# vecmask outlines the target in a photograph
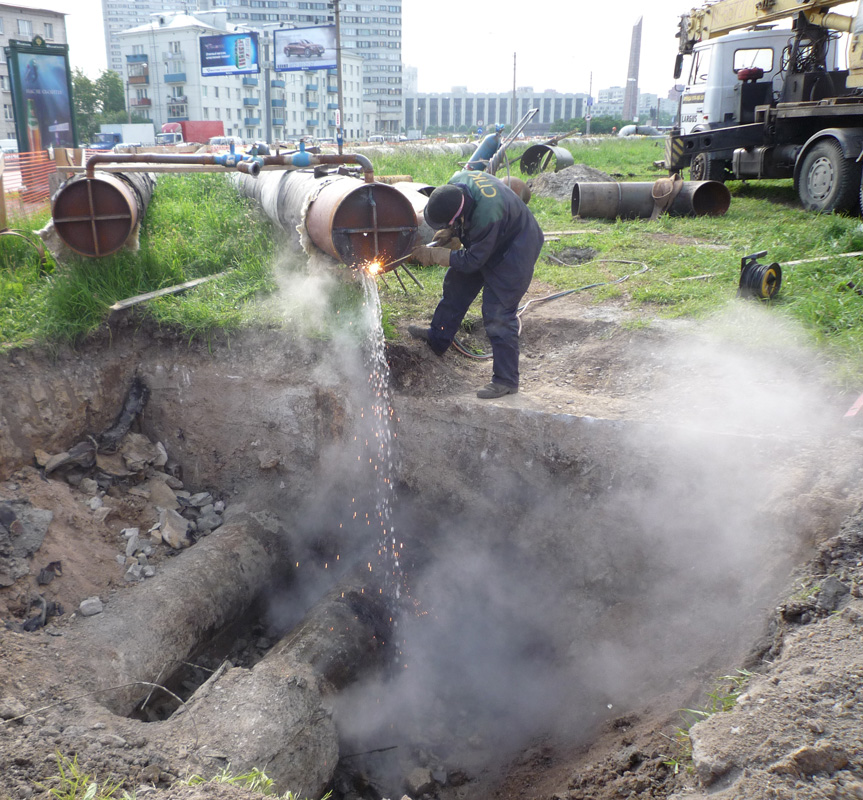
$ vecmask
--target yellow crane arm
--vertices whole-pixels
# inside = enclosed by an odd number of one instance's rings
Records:
[[[850,32],[854,23],[854,17],[833,13],[829,9],[838,5],[847,4],[849,0],[718,0],[703,5],[682,16],[679,34],[681,53],[690,53],[694,44],[739,30],[762,24],[790,18],[802,13],[810,23],[832,30]]]

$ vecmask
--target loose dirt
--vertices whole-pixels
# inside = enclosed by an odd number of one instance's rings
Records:
[[[860,422],[852,418],[844,428],[832,424],[829,448],[836,445],[839,478],[822,482],[816,474],[792,510],[808,522],[808,558],[789,579],[785,596],[759,612],[765,631],[739,669],[747,671],[742,685],[700,671],[626,709],[610,709],[589,743],[553,736],[536,741],[502,770],[453,776],[421,791],[426,797],[573,800],[630,797],[667,798],[863,798],[863,599],[863,527]],[[110,517],[96,524],[80,490],[61,480],[46,479],[33,465],[20,467],[0,488],[0,502],[25,502],[54,513],[42,546],[30,557],[30,574],[0,591],[0,615],[8,624],[0,633],[0,777],[0,797],[49,797],[45,788],[57,774],[56,753],[77,754],[82,768],[148,798],[191,800],[249,797],[248,793],[227,785],[168,788],[198,766],[190,753],[165,754],[165,744],[128,735],[103,717],[78,718],[67,688],[80,682],[65,672],[69,664],[57,656],[57,641],[74,622],[72,614],[84,598],[137,590],[124,582],[116,561],[118,529],[134,527],[147,531],[155,522],[152,502],[117,491]],[[536,284],[526,298],[535,301],[523,314],[521,392],[496,402],[546,413],[669,423],[695,420],[727,430],[787,435],[785,409],[754,420],[745,413],[751,396],[741,398],[721,357],[699,346],[719,329],[729,332],[745,323],[750,334],[761,326],[775,338],[779,329],[763,310],[735,304],[711,325],[665,320],[614,301],[596,305],[585,292],[542,303],[551,290]],[[405,320],[401,338],[388,349],[396,398],[429,397],[445,400],[469,397],[490,378],[490,362],[449,352],[439,359],[420,342],[408,339]],[[831,385],[799,334],[784,330],[781,347],[757,365],[755,387],[778,387],[788,371],[803,385],[820,387],[817,396],[794,396],[794,402],[813,401],[811,423],[839,419],[855,398]],[[715,691],[730,697],[730,711],[714,714],[694,728],[690,753],[680,709],[703,709]],[[38,592],[65,611],[34,632],[22,632],[21,625],[34,611],[30,599]],[[63,563],[63,577],[41,587],[35,582],[39,569],[56,560]],[[476,329],[463,338],[468,350],[488,347],[477,320]],[[373,786],[358,786],[346,797],[378,798]],[[753,350],[731,334],[725,354]],[[197,445],[216,451],[221,444],[198,430]],[[680,371],[701,369],[704,381],[684,382]],[[276,361],[284,344],[273,334],[267,347]],[[5,379],[14,373],[14,357],[8,357]]]

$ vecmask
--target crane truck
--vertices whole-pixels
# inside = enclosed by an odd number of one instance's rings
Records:
[[[674,77],[680,79],[686,57],[690,57],[689,74],[680,99],[678,123],[666,141],[665,165],[673,175],[688,167],[690,180],[762,179],[791,178],[802,205],[810,211],[859,213],[861,206],[861,178],[863,174],[863,0],[859,2],[853,17],[831,11],[834,6],[849,4],[845,0],[710,0],[681,17],[678,34],[679,44]],[[847,69],[838,68],[842,35],[847,42]],[[791,21],[791,28],[776,28],[777,21]]]

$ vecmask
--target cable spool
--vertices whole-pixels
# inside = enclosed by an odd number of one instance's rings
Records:
[[[768,265],[759,264],[757,259],[766,255],[768,251],[763,251],[741,258],[741,273],[737,297],[754,297],[764,300],[772,299],[780,290],[782,273],[780,265],[775,262]]]

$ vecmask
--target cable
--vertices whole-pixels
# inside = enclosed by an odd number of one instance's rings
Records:
[[[594,262],[595,263],[610,263],[641,264],[643,268],[613,281],[595,283],[572,289],[559,292],[540,298],[533,298],[517,309],[516,316],[518,323],[518,336],[522,331],[522,315],[531,304],[545,302],[561,298],[570,294],[598,287],[618,284],[624,282],[630,278],[644,273],[650,269],[644,262],[627,260],[607,259]],[[455,337],[452,344],[458,352],[470,358],[481,360],[491,359],[494,355],[487,353],[473,353]]]

